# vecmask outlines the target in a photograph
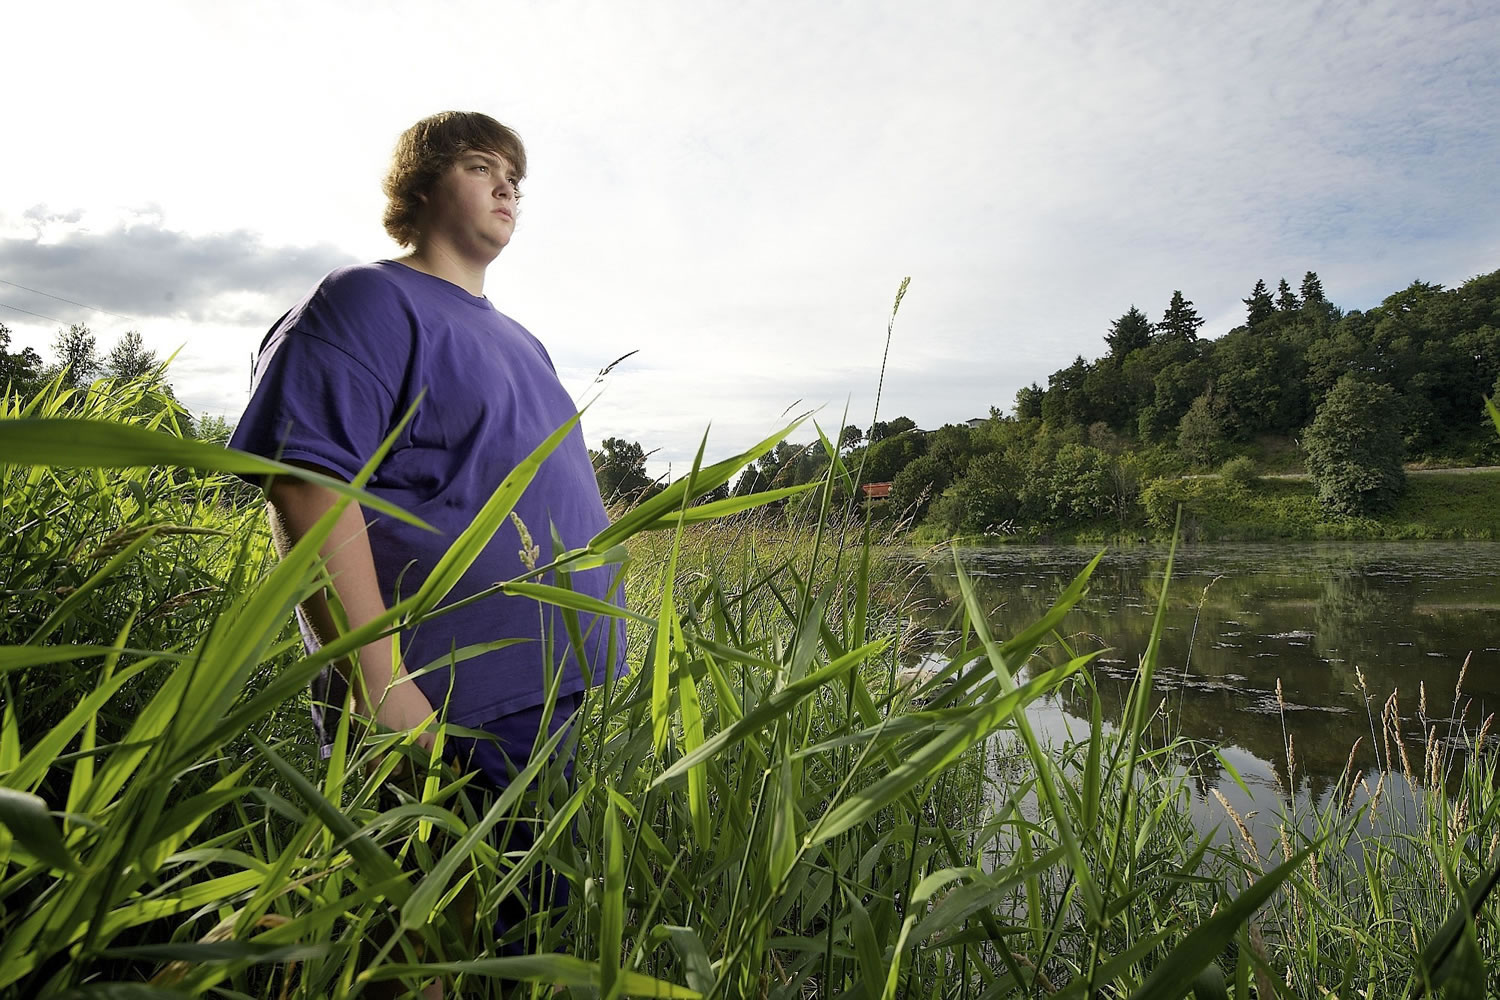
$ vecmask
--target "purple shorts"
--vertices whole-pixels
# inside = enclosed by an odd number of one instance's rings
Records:
[[[542,726],[543,704],[466,728],[485,732],[494,739],[451,736],[444,755],[463,773],[478,771],[479,775],[472,784],[486,785],[494,792],[508,787],[514,776],[528,764]],[[551,736],[572,717],[582,702],[582,691],[558,696],[544,739]],[[573,755],[567,748],[571,738],[566,737],[553,757],[566,752],[565,774],[571,784]]]
[[[543,705],[539,705],[467,728],[483,731],[494,738],[452,737],[444,753],[463,772],[479,772],[468,788],[481,815],[488,807],[488,798],[508,787],[517,773],[526,767],[542,726]],[[569,882],[541,868],[517,890],[525,899],[513,894],[501,901],[493,915],[496,941],[532,915],[568,905]],[[495,846],[503,853],[529,851],[537,831],[534,823],[520,822],[498,824],[497,835],[505,839]],[[559,695],[552,718],[547,721],[547,736],[552,735],[573,716],[582,702],[583,692]],[[574,736],[566,736],[552,758],[565,755],[564,774],[568,792],[572,785]],[[535,950],[528,934],[498,947],[499,955],[520,955]]]

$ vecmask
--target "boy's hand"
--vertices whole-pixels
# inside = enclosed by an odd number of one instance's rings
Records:
[[[420,730],[414,744],[430,754],[435,746],[435,721],[431,704],[413,682],[408,681],[391,687],[386,692],[375,713],[375,721],[381,726],[394,731]],[[403,756],[389,776],[392,782],[405,780],[409,771],[407,760]],[[378,767],[379,761],[374,761],[371,767]]]

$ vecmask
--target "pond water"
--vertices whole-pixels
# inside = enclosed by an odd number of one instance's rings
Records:
[[[1338,779],[1357,740],[1363,739],[1353,757],[1358,770],[1371,772],[1385,753],[1378,736],[1381,708],[1394,691],[1414,770],[1422,770],[1418,744],[1436,727],[1439,740],[1457,739],[1461,716],[1471,736],[1500,701],[1500,543],[1412,543],[1197,544],[1179,547],[1168,592],[1155,701],[1166,699],[1170,719],[1180,735],[1218,746],[1250,788],[1248,797],[1218,766],[1194,775],[1201,796],[1214,786],[1245,810],[1267,808],[1266,800],[1287,795],[1286,737],[1295,746],[1293,795],[1320,800]],[[1106,722],[1118,723],[1135,669],[1147,645],[1162,588],[1167,550],[1141,546],[1110,550],[1096,569],[1088,592],[1060,629],[1078,651],[1105,649],[1091,668],[1100,688]],[[999,638],[1039,618],[1098,550],[1084,547],[1010,546],[959,552]],[[915,638],[903,660],[916,671],[944,661],[960,595],[951,555],[908,558]],[[1063,700],[1032,707],[1034,723],[1055,738],[1087,731],[1087,703]],[[1461,696],[1454,690],[1467,657]]]

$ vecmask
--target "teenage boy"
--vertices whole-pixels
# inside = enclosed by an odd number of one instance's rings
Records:
[[[419,121],[399,138],[385,183],[387,233],[410,252],[398,258],[336,269],[273,326],[261,345],[250,403],[230,442],[235,448],[282,459],[350,481],[425,389],[427,393],[366,487],[440,529],[436,534],[349,506],[323,549],[334,587],[352,628],[375,618],[401,596],[413,594],[506,475],[576,410],[541,343],[483,297],[486,270],[512,238],[527,160],[516,133],[483,114],[447,112]],[[402,632],[395,673],[391,638],[377,640],[359,651],[356,679],[348,663],[325,673],[314,689],[314,718],[326,756],[352,678],[354,710],[393,730],[417,729],[430,717],[492,733],[494,741],[453,740],[456,763],[496,789],[524,764],[541,727],[554,731],[578,707],[587,684],[621,672],[625,636],[621,621],[580,615],[584,649],[572,649],[560,612],[520,598],[494,596]],[[577,427],[545,462],[515,509],[547,561],[554,530],[566,548],[582,546],[608,523],[582,433]],[[273,538],[282,555],[331,507],[336,493],[284,476],[266,487]],[[450,603],[525,573],[522,536],[508,521],[447,598]],[[322,593],[299,608],[299,623],[310,650],[337,631]],[[609,569],[573,573],[572,588],[605,601],[621,599]],[[562,676],[555,715],[543,721],[546,639]],[[463,659],[452,652],[501,639],[525,640]],[[438,668],[410,680],[407,673],[435,664]],[[431,731],[417,741],[431,750]]]

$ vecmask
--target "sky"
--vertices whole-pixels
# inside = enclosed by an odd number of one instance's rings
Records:
[[[251,359],[268,327],[333,267],[400,254],[381,228],[381,177],[397,134],[438,109],[483,110],[515,128],[527,143],[529,174],[516,236],[488,272],[486,295],[545,342],[584,416],[589,444],[619,436],[652,450],[653,473],[689,462],[706,430],[710,458],[732,454],[778,428],[783,413],[813,409],[825,430],[872,421],[905,414],[927,429],[1012,407],[1016,390],[1103,348],[1109,323],[1135,304],[1156,320],[1177,288],[1197,305],[1212,338],[1240,324],[1252,284],[1317,271],[1330,300],[1346,309],[1367,308],[1416,279],[1452,286],[1500,267],[1500,6],[1493,3],[949,2],[433,2],[29,4],[7,14],[7,86],[0,100],[0,321],[46,356],[61,324],[87,323],[105,351],[129,328],[173,363],[169,378],[189,409],[236,419],[247,399]],[[883,378],[881,368],[895,290],[909,275]],[[634,351],[601,382],[599,369]]]

